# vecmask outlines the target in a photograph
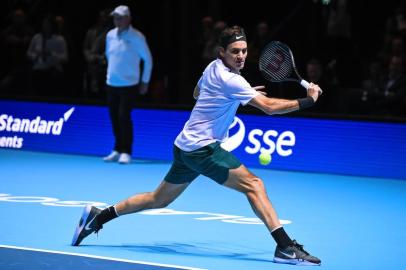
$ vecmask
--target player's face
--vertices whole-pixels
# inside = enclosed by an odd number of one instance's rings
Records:
[[[246,57],[247,57],[247,45],[246,41],[237,41],[232,43],[227,46],[226,50],[223,49],[225,48],[220,48],[220,56],[222,57],[224,64],[232,70],[235,71],[239,72],[244,66]]]
[[[124,16],[114,15],[114,22],[115,26],[119,29],[119,31],[126,29],[130,24],[131,19],[130,18],[129,16]]]

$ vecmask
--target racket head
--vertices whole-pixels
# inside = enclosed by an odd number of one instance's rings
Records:
[[[262,51],[259,60],[259,69],[263,76],[268,80],[272,82],[293,81],[300,82],[301,78],[298,74],[296,68],[292,52],[288,46],[282,42],[278,41],[271,41]]]

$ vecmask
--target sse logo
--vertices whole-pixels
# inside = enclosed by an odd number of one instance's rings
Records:
[[[251,129],[248,134],[248,140],[250,144],[244,148],[245,152],[249,154],[254,154],[266,152],[272,154],[276,151],[280,156],[284,157],[288,156],[292,154],[292,147],[296,144],[296,139],[295,134],[291,131],[286,131],[279,133],[275,130],[270,130],[264,131],[260,129]],[[233,122],[230,126],[229,131],[237,126],[237,132],[231,136],[224,142],[220,145],[227,151],[232,151],[239,147],[242,143],[244,141],[246,130],[245,126],[242,120],[237,117],[235,117]]]

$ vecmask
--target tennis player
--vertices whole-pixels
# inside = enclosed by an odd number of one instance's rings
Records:
[[[245,34],[242,28],[237,26],[223,30],[219,41],[220,45],[219,58],[210,63],[199,80],[194,90],[194,96],[197,101],[185,126],[175,140],[173,152],[174,158],[172,166],[162,182],[154,191],[135,195],[103,210],[92,206],[87,206],[77,227],[71,244],[76,246],[91,233],[99,231],[105,223],[119,216],[138,212],[143,210],[166,207],[178,197],[189,185],[196,178],[201,174],[210,178],[219,184],[241,192],[245,194],[255,213],[263,222],[276,242],[276,247],[274,261],[278,263],[284,263],[300,265],[319,265],[321,261],[304,250],[302,245],[291,239],[285,231],[280,222],[276,212],[268,198],[263,181],[248,170],[233,154],[221,148],[220,143],[227,138],[229,128],[240,104],[244,105],[248,104],[257,108],[268,114],[280,114],[310,107],[317,101],[320,90],[319,86],[311,83],[307,93],[307,97],[292,100],[269,98],[257,91],[262,87],[254,88],[239,74],[244,65],[247,54],[247,43]]]

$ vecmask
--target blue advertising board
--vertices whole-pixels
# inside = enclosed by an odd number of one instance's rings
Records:
[[[265,168],[326,173],[331,173],[406,179],[406,124],[390,123],[300,118],[238,114],[230,128],[230,137],[222,146],[236,155],[245,165]],[[0,148],[9,148],[38,151],[92,155],[104,155],[110,152],[113,146],[113,137],[107,107],[95,106],[8,101],[0,101]],[[133,109],[132,116],[134,123],[134,134],[133,157],[143,159],[171,160],[173,142],[190,115],[188,111],[140,109]],[[261,152],[269,152],[273,161],[267,166],[260,165],[258,157]]]

